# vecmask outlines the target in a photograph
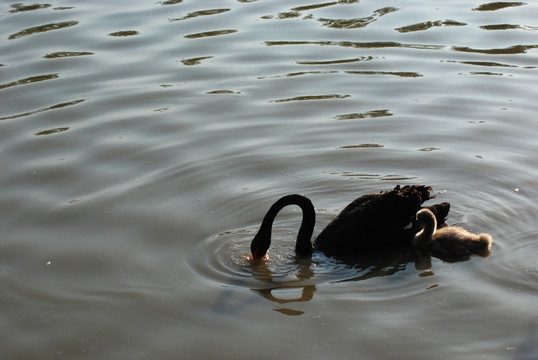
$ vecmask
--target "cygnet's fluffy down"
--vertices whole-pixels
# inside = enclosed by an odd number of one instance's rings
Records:
[[[417,212],[416,218],[418,223],[423,229],[415,235],[412,241],[413,246],[421,249],[428,250],[433,253],[442,254],[448,256],[460,257],[467,256],[474,254],[483,257],[489,256],[492,242],[492,237],[488,234],[473,234],[462,228],[458,227],[446,227],[436,230],[436,221],[435,217],[431,211],[427,209],[422,209]]]

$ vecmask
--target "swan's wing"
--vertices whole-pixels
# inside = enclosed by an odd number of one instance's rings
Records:
[[[431,198],[430,193],[431,187],[416,185],[401,188],[398,187],[391,191],[378,194],[365,195],[357,199],[347,206],[318,236],[315,243],[317,248],[329,254],[350,253],[364,250],[377,249],[391,246],[407,244],[415,232],[405,228],[411,221],[423,202]]]

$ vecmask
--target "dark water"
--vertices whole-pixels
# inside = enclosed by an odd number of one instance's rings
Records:
[[[510,359],[534,352],[521,343],[536,338],[538,277],[537,130],[538,27],[536,2],[505,2],[273,1],[174,1],[143,1],[27,3],[0,2],[0,314],[1,357],[8,359],[57,358],[159,358],[320,358]],[[414,183],[431,184],[438,200],[453,203],[448,222],[494,236],[491,257],[452,264],[435,259],[420,259],[413,253],[393,253],[346,262],[315,254],[310,261],[293,257],[293,243],[300,221],[300,209],[289,207],[277,218],[269,260],[259,264],[248,261],[249,243],[269,206],[281,195],[299,192],[311,197],[319,216],[315,235],[344,206],[359,195]]]

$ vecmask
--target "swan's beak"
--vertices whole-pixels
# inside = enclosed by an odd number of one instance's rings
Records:
[[[260,256],[257,251],[253,251],[255,252],[252,252],[252,259],[255,260],[261,259],[263,256],[264,255]]]
[[[265,256],[270,245],[270,236],[271,235],[267,236],[258,232],[252,241],[250,247],[253,259],[254,260],[263,258]]]

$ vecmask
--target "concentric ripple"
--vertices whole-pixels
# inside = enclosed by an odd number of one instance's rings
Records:
[[[468,265],[458,266],[461,271],[451,273],[453,266],[420,254],[410,249],[386,249],[382,252],[355,255],[344,259],[329,257],[318,251],[310,257],[295,257],[294,246],[301,219],[298,213],[281,214],[274,225],[272,242],[267,257],[261,260],[252,260],[250,253],[250,244],[260,225],[227,231],[207,237],[189,255],[186,262],[191,270],[198,278],[221,286],[252,290],[267,300],[280,304],[310,301],[320,288],[331,289],[330,293],[340,297],[352,296],[354,300],[382,302],[418,296],[425,291],[435,290],[441,285],[455,286],[460,281],[481,281],[488,278],[488,283],[497,284],[514,282],[512,278],[522,278],[524,282],[518,282],[518,291],[525,292],[531,288],[525,284],[536,277],[536,262],[531,258],[526,258],[525,265],[515,259],[516,254],[521,260],[526,256],[515,248],[520,246],[523,253],[537,237],[536,231],[526,229],[524,225],[530,223],[536,214],[521,211],[519,202],[527,202],[526,197],[520,197],[514,192],[508,192],[502,196],[493,197],[475,190],[478,199],[488,199],[489,206],[486,210],[481,202],[469,204],[464,208],[455,206],[449,217],[449,225],[463,226],[474,232],[490,232],[494,240],[492,255],[486,263],[470,257]],[[521,220],[521,230],[518,234],[505,232],[507,218]],[[327,214],[321,211],[318,227],[326,224],[334,214]],[[458,194],[442,195],[457,204],[463,203]],[[504,270],[494,274],[490,273],[492,263]],[[510,245],[511,251],[504,251]],[[514,235],[519,239],[515,244]],[[523,208],[528,208],[528,204],[524,204]],[[298,315],[292,312],[286,315]]]
[[[318,286],[343,286],[350,288],[360,285],[360,297],[364,300],[388,299],[405,296],[410,296],[431,286],[431,281],[425,279],[430,273],[431,259],[423,257],[411,250],[387,251],[381,254],[368,254],[342,259],[329,257],[320,252],[316,252],[310,257],[297,257],[294,252],[295,232],[299,225],[298,219],[283,224],[276,224],[277,230],[267,256],[261,260],[252,260],[250,253],[250,243],[258,227],[227,231],[207,238],[185,259],[190,269],[200,278],[222,285],[249,289],[260,293],[264,297],[274,302],[306,301],[311,297]],[[285,295],[285,299],[278,299],[274,292]],[[281,235],[283,227],[291,231]],[[289,290],[296,295],[289,300]]]

